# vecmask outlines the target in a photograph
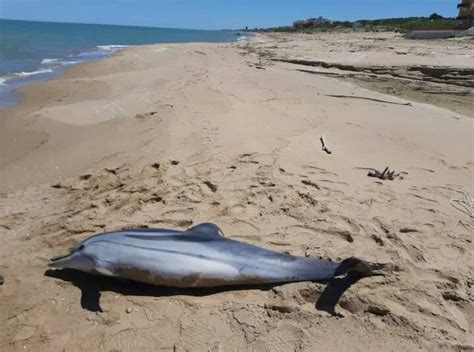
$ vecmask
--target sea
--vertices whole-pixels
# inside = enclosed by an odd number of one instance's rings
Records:
[[[246,39],[244,33],[232,31],[216,31],[160,28],[112,25],[39,22],[0,19],[0,110],[16,105],[20,97],[15,90],[20,87],[31,83],[48,79],[58,76],[65,68],[78,64],[90,61],[103,59],[117,51],[130,46],[163,43],[220,42],[232,42]]]

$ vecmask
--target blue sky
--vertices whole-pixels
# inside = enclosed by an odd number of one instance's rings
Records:
[[[118,24],[166,27],[210,29],[253,27],[266,27],[289,24],[295,20],[321,16],[337,20],[348,20],[414,16],[426,16],[434,12],[451,17],[457,14],[456,5],[458,0],[0,0],[0,18],[90,23]]]

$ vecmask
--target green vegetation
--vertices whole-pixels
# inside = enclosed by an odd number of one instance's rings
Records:
[[[391,18],[387,19],[365,20],[359,20],[354,22],[346,21],[332,21],[322,17],[305,20],[295,21],[292,26],[287,26],[264,29],[260,29],[260,31],[277,32],[300,32],[304,33],[323,32],[341,30],[376,31],[386,31],[407,32],[415,30],[419,30],[458,29],[462,29],[466,26],[463,21],[452,18],[445,18],[435,13],[427,17]]]

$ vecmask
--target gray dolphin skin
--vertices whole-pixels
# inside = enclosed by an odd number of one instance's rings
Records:
[[[364,276],[370,269],[367,262],[354,258],[350,258],[338,263],[283,254],[223,237],[222,232],[217,225],[206,223],[191,228],[186,231],[179,231],[163,229],[145,229],[129,230],[100,234],[91,237],[72,249],[70,254],[51,259],[49,267],[74,269],[89,273],[123,278],[154,285],[177,287],[208,287],[323,280],[353,272]]]

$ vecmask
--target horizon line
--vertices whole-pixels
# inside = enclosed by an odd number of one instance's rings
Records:
[[[45,23],[66,24],[89,25],[111,26],[120,27],[132,27],[141,28],[164,29],[182,30],[205,31],[237,31],[241,29],[203,29],[193,28],[171,27],[167,27],[151,26],[143,25],[121,24],[102,23],[82,22],[66,22],[62,21],[40,20],[25,19],[13,18],[4,18],[0,17],[0,20],[9,21],[33,22],[36,23]]]

